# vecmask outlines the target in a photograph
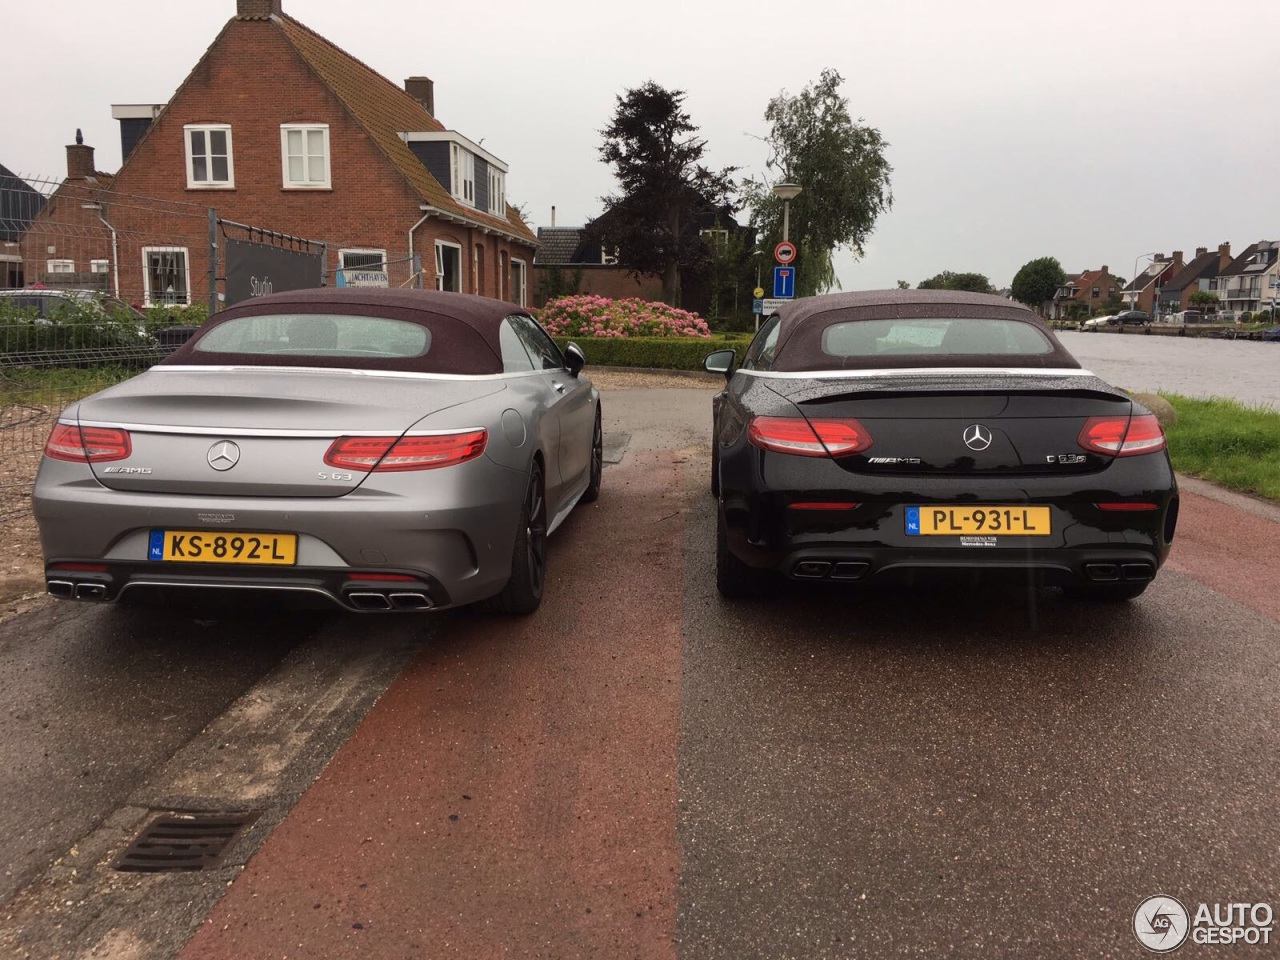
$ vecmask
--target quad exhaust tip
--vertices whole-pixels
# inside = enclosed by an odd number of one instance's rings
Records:
[[[431,609],[435,604],[425,593],[418,591],[398,591],[386,593],[375,591],[351,591],[345,594],[345,598],[350,605],[356,609],[364,611],[380,611],[397,610],[406,611]]]
[[[1085,565],[1085,573],[1089,580],[1097,582],[1114,582],[1127,581],[1132,582],[1149,581],[1155,578],[1155,569],[1153,564],[1147,562],[1119,563],[1093,563]]]
[[[101,602],[106,600],[108,589],[105,584],[91,581],[83,581],[79,582],[59,579],[47,579],[46,584],[46,592],[52,596],[62,598]]]
[[[842,561],[804,560],[796,564],[792,569],[792,576],[798,579],[807,579],[811,580],[826,579],[845,581],[861,579],[869,570],[870,564],[864,561]]]

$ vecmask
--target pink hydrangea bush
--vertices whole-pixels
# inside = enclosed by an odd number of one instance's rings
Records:
[[[539,321],[553,336],[605,337],[688,337],[709,338],[711,334],[706,322],[695,313],[675,308],[664,303],[631,298],[616,300],[589,294],[564,297],[550,302],[538,313]]]

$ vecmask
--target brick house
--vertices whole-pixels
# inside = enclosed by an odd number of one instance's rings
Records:
[[[1171,258],[1167,258],[1163,253],[1157,253],[1150,264],[1124,287],[1122,294],[1127,309],[1137,309],[1154,316],[1153,308],[1157,303],[1161,288],[1179,272],[1184,268],[1183,251],[1174,251]]]
[[[537,230],[538,247],[534,263],[534,304],[539,307],[545,304],[548,290],[557,286],[555,276],[558,271],[562,282],[573,284],[571,278],[577,280],[577,292],[615,299],[632,298],[654,301],[662,300],[662,279],[656,275],[636,275],[617,263],[616,259],[598,243],[590,243],[584,237],[584,227],[552,227]]]
[[[1061,319],[1081,314],[1090,315],[1098,313],[1108,301],[1119,293],[1119,285],[1114,277],[1110,274],[1108,266],[1104,264],[1099,270],[1085,270],[1079,274],[1069,276],[1064,284],[1058,288],[1050,307],[1050,318]]]
[[[1165,315],[1195,308],[1190,301],[1191,295],[1198,291],[1217,291],[1219,273],[1231,263],[1230,243],[1222,243],[1214,252],[1205,247],[1197,247],[1194,258],[1170,277],[1160,288],[1160,312]]]
[[[118,238],[118,285],[121,298],[146,304],[200,302],[208,294],[208,207],[223,219],[326,242],[326,283],[334,283],[338,271],[385,266],[393,284],[409,283],[527,303],[536,237],[505,198],[506,163],[435,118],[433,81],[416,76],[401,88],[283,12],[279,0],[237,0],[235,13],[167,104],[115,105],[113,114],[120,124],[124,160],[101,212]],[[163,217],[142,196],[168,206]]]
[[[112,195],[114,176],[95,169],[94,147],[84,144],[81,132],[77,129],[75,142],[66,146],[67,174],[30,220],[19,241],[24,286],[41,286],[111,292],[110,278],[113,268],[112,234],[101,219]]]

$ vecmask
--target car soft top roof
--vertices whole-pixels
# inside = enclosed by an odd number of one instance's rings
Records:
[[[981,367],[1008,367],[1013,360],[1018,367],[1077,368],[1081,366],[1033,311],[1014,301],[993,295],[943,290],[899,290],[851,291],[800,299],[779,308],[780,330],[772,370],[800,372],[813,370],[934,366]],[[934,355],[894,354],[870,357],[832,357],[821,349],[823,329],[835,323],[896,318],[965,318],[1011,320],[1034,326],[1049,340],[1053,349],[1048,353],[1039,355],[975,354],[951,357]]]
[[[463,375],[484,375],[504,372],[498,335],[502,319],[513,314],[529,315],[526,310],[508,302],[458,293],[409,289],[325,288],[277,293],[244,301],[209,318],[192,338],[160,363],[178,365],[226,364],[230,365],[332,367]],[[243,317],[279,315],[358,315],[408,321],[429,328],[432,342],[425,356],[405,358],[354,358],[339,356],[299,356],[229,353],[196,351],[200,339],[217,326]]]

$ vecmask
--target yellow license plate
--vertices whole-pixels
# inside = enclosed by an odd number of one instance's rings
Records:
[[[1049,536],[1051,532],[1051,512],[1048,506],[1018,505],[924,505],[906,507],[906,531],[908,535],[936,536],[985,535]]]
[[[229,531],[201,531],[153,529],[150,533],[148,560],[232,564],[267,565],[292,565],[296,563],[297,547],[297,535],[290,533],[256,533]]]

